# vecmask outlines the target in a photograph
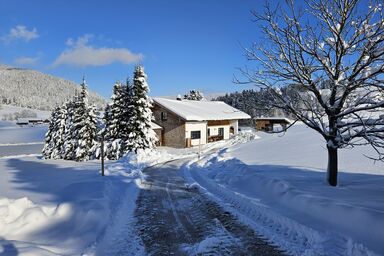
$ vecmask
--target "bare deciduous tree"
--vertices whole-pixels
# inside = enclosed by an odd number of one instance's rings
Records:
[[[257,62],[256,69],[245,68],[240,70],[245,77],[245,81],[236,80],[240,83],[251,83],[261,88],[268,88],[275,100],[274,105],[289,111],[299,120],[322,135],[326,142],[328,158],[327,180],[331,186],[337,186],[338,160],[338,148],[370,144],[377,153],[374,160],[384,160],[384,24],[382,4],[377,2],[368,7],[356,0],[307,0],[305,6],[298,6],[292,1],[286,1],[286,5],[272,7],[267,4],[263,13],[252,12],[257,22],[262,22],[262,31],[266,38],[265,43],[254,43],[252,47],[245,50],[247,59]]]

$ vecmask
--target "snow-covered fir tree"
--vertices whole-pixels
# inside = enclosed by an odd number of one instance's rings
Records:
[[[42,154],[45,159],[50,159],[52,155],[52,153],[55,147],[55,143],[54,136],[56,132],[57,117],[58,113],[58,108],[54,108],[51,113],[50,121],[47,133],[45,135],[45,142],[44,147],[42,151]]]
[[[129,125],[132,115],[134,88],[129,79],[127,79],[122,91],[123,93],[123,103],[122,120],[120,129],[121,131],[121,136],[120,136],[123,141],[127,141],[129,139],[129,135],[131,131],[131,127]],[[127,150],[126,147],[125,150]]]
[[[62,107],[57,107],[52,111],[48,130],[45,136],[45,144],[42,152],[44,159],[58,159],[62,158],[62,150],[63,152],[65,137],[64,139],[65,129],[65,124],[67,112],[64,104]]]
[[[56,111],[55,126],[54,124],[55,130],[53,134],[54,143],[54,147],[50,158],[56,159],[60,159],[62,155],[64,144],[65,124],[66,120],[66,116],[67,114],[65,104],[61,107],[56,108],[57,112]]]
[[[152,103],[151,99],[147,95],[149,88],[147,82],[147,77],[142,66],[137,66],[134,72],[133,85],[133,92],[131,105],[130,110],[130,118],[128,126],[131,130],[129,135],[128,144],[129,150],[137,152],[138,149],[146,149],[155,147],[155,144],[157,140],[156,134],[151,127],[151,122],[153,118],[152,111],[151,112]]]
[[[191,90],[186,94],[184,95],[184,99],[191,100],[198,100],[196,101],[204,100],[204,96],[203,93],[197,90]]]
[[[88,100],[88,95],[87,88],[84,78],[81,87],[81,91],[79,96],[75,100],[74,105],[73,122],[75,145],[75,155],[74,159],[77,161],[81,161],[88,160],[92,158],[92,154],[91,150],[96,142],[97,136],[97,118],[94,107],[89,105]]]
[[[104,119],[105,125],[104,134],[105,140],[110,141],[112,141],[118,138],[118,123],[121,118],[121,114],[122,108],[121,109],[122,95],[122,86],[120,82],[116,82],[114,86],[113,87],[113,92],[111,98],[111,100],[107,105],[105,109]]]
[[[104,136],[106,148],[105,154],[108,159],[118,159],[124,152],[124,143],[122,139],[124,126],[127,126],[127,121],[124,114],[126,112],[124,99],[125,90],[125,86],[120,83],[121,82],[116,82],[113,88],[113,93],[111,97],[111,102],[106,106],[104,118],[105,123]]]
[[[63,159],[70,160],[74,159],[74,151],[76,143],[75,139],[73,135],[75,130],[73,124],[74,108],[75,106],[74,101],[70,101],[65,104],[66,117],[65,122],[65,127],[63,137],[64,142],[63,147],[61,154],[61,158]]]

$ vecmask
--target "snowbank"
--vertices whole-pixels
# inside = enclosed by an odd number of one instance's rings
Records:
[[[100,177],[97,172],[99,168],[98,163],[78,163],[66,161],[45,161],[35,157],[25,157],[21,158],[10,158],[0,159],[0,168],[2,178],[0,182],[0,236],[3,244],[12,245],[19,254],[23,252],[27,255],[35,250],[55,254],[77,254],[82,251],[96,241],[107,225],[111,204],[117,202],[110,200],[125,190],[124,184],[121,180]],[[42,252],[35,255],[44,255]]]
[[[141,180],[143,176],[141,171],[146,167],[178,157],[184,157],[169,154],[166,150],[142,150],[135,154],[130,154],[117,161],[106,161],[105,168],[105,177],[100,176],[100,165],[99,161],[78,162],[59,160],[43,160],[36,156],[12,157],[0,158],[0,170],[2,178],[0,182],[0,254],[4,252],[25,255],[94,255],[119,255],[114,251],[116,242],[123,243],[127,250],[141,255],[144,250],[139,238],[133,235],[133,214]],[[129,244],[126,240],[128,233],[130,238]]]
[[[119,161],[107,162],[106,167],[108,176],[103,177],[99,174],[100,164],[95,161],[84,162],[80,163],[62,160],[42,160],[37,157],[7,158],[0,159],[0,170],[2,178],[0,182],[0,252],[8,251],[23,255],[78,255],[82,253],[104,255],[98,251],[105,251],[106,245],[112,245],[107,235],[116,235],[124,227],[123,223],[133,220],[129,216],[133,214],[135,200],[138,193],[138,185],[135,180],[141,176],[141,171],[145,166],[155,163],[160,156],[152,151],[136,156],[131,155]]]
[[[126,155],[117,161],[112,161],[107,167],[105,171],[105,175],[110,176],[117,176],[115,175],[123,176],[131,178],[142,178],[142,173],[141,171],[145,168],[156,164],[174,159],[181,156],[174,155],[169,153],[165,150],[144,150],[140,149],[142,150],[138,150],[137,154],[132,152]]]
[[[198,162],[189,164],[184,172],[190,183],[196,182],[227,209],[238,214],[239,218],[253,227],[273,242],[294,255],[374,255],[374,253],[384,254],[382,239],[384,235],[384,171],[384,163],[375,163],[361,155],[371,153],[369,148],[358,148],[352,151],[340,151],[340,185],[336,188],[328,186],[325,181],[326,151],[320,137],[304,126],[298,124],[284,136],[263,134],[259,140],[221,150],[216,154],[207,156]]]

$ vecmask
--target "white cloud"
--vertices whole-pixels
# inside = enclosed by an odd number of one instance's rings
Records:
[[[94,37],[92,34],[87,34],[75,40],[70,37],[65,44],[69,47],[63,51],[57,58],[54,62],[52,66],[68,65],[84,67],[87,66],[102,66],[111,64],[115,62],[119,62],[124,64],[137,63],[143,59],[143,55],[139,53],[137,54],[133,53],[129,50],[125,48],[118,48],[96,47],[89,45],[89,41]]]
[[[19,57],[14,60],[14,63],[18,65],[32,65],[36,64],[39,59],[39,57]]]
[[[10,29],[9,33],[1,38],[3,41],[8,43],[14,40],[22,40],[26,42],[28,42],[31,40],[38,38],[39,36],[37,29],[35,28],[28,30],[26,26],[22,25],[19,25],[15,27]]]

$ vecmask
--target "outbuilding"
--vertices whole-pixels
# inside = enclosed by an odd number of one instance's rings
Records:
[[[255,118],[256,126],[256,130],[259,131],[263,131],[267,132],[278,131],[286,129],[288,125],[290,125],[292,121],[285,117],[258,117],[260,118]]]

